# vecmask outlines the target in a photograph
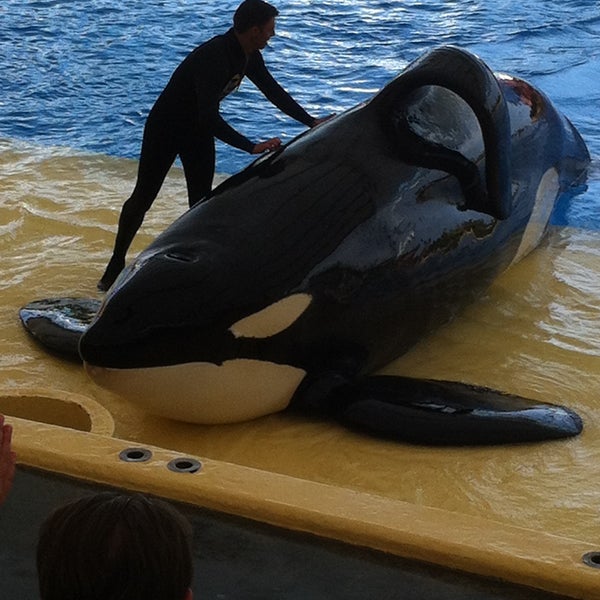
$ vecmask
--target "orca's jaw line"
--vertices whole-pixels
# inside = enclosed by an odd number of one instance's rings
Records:
[[[147,368],[120,369],[106,368],[85,364],[86,371],[97,384],[159,416],[201,424],[219,424],[245,421],[283,410],[287,407],[296,389],[306,374],[304,370],[292,366],[247,359],[234,359],[220,365],[199,362]]]

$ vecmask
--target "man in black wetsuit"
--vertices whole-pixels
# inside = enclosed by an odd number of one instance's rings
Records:
[[[211,191],[215,165],[214,136],[228,144],[252,154],[259,154],[277,148],[282,142],[276,137],[260,143],[253,143],[228,125],[219,114],[220,101],[238,87],[245,75],[261,90],[268,100],[289,116],[311,128],[323,120],[312,117],[276,82],[267,69],[260,52],[274,34],[277,9],[262,0],[244,0],[236,10],[233,21],[234,25],[227,33],[215,37],[193,50],[178,67],[151,110],[145,125],[136,184],[133,192],[122,208],[113,253],[98,288],[104,291],[110,287],[124,267],[126,253],[148,210],[156,197],[169,170],[178,154],[182,163],[186,180],[189,205],[193,205]]]

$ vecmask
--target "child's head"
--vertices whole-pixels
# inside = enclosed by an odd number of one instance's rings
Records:
[[[73,501],[53,512],[42,525],[37,550],[37,562],[41,600],[183,600],[191,597],[190,587],[193,573],[191,549],[191,526],[176,510],[164,502],[138,494],[130,495],[107,492]]]

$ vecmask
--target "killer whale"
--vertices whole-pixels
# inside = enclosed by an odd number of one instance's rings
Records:
[[[581,432],[582,422],[572,410],[465,384],[371,376],[475,300],[503,270],[538,245],[557,199],[583,178],[590,156],[578,132],[544,94],[518,78],[494,74],[478,57],[455,47],[441,47],[416,60],[368,102],[348,110],[231,177],[162,233],[117,279],[78,346],[88,372],[96,382],[159,415],[199,423],[222,423],[250,419],[288,408],[316,412],[377,435],[419,443],[466,444],[520,442],[571,436]]]

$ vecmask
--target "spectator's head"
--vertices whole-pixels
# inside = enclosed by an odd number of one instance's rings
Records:
[[[178,600],[191,599],[190,587],[193,573],[191,547],[191,525],[173,508],[164,502],[137,494],[131,495],[105,492],[78,500],[61,507],[48,517],[41,528],[37,551],[38,578],[42,600]]]

